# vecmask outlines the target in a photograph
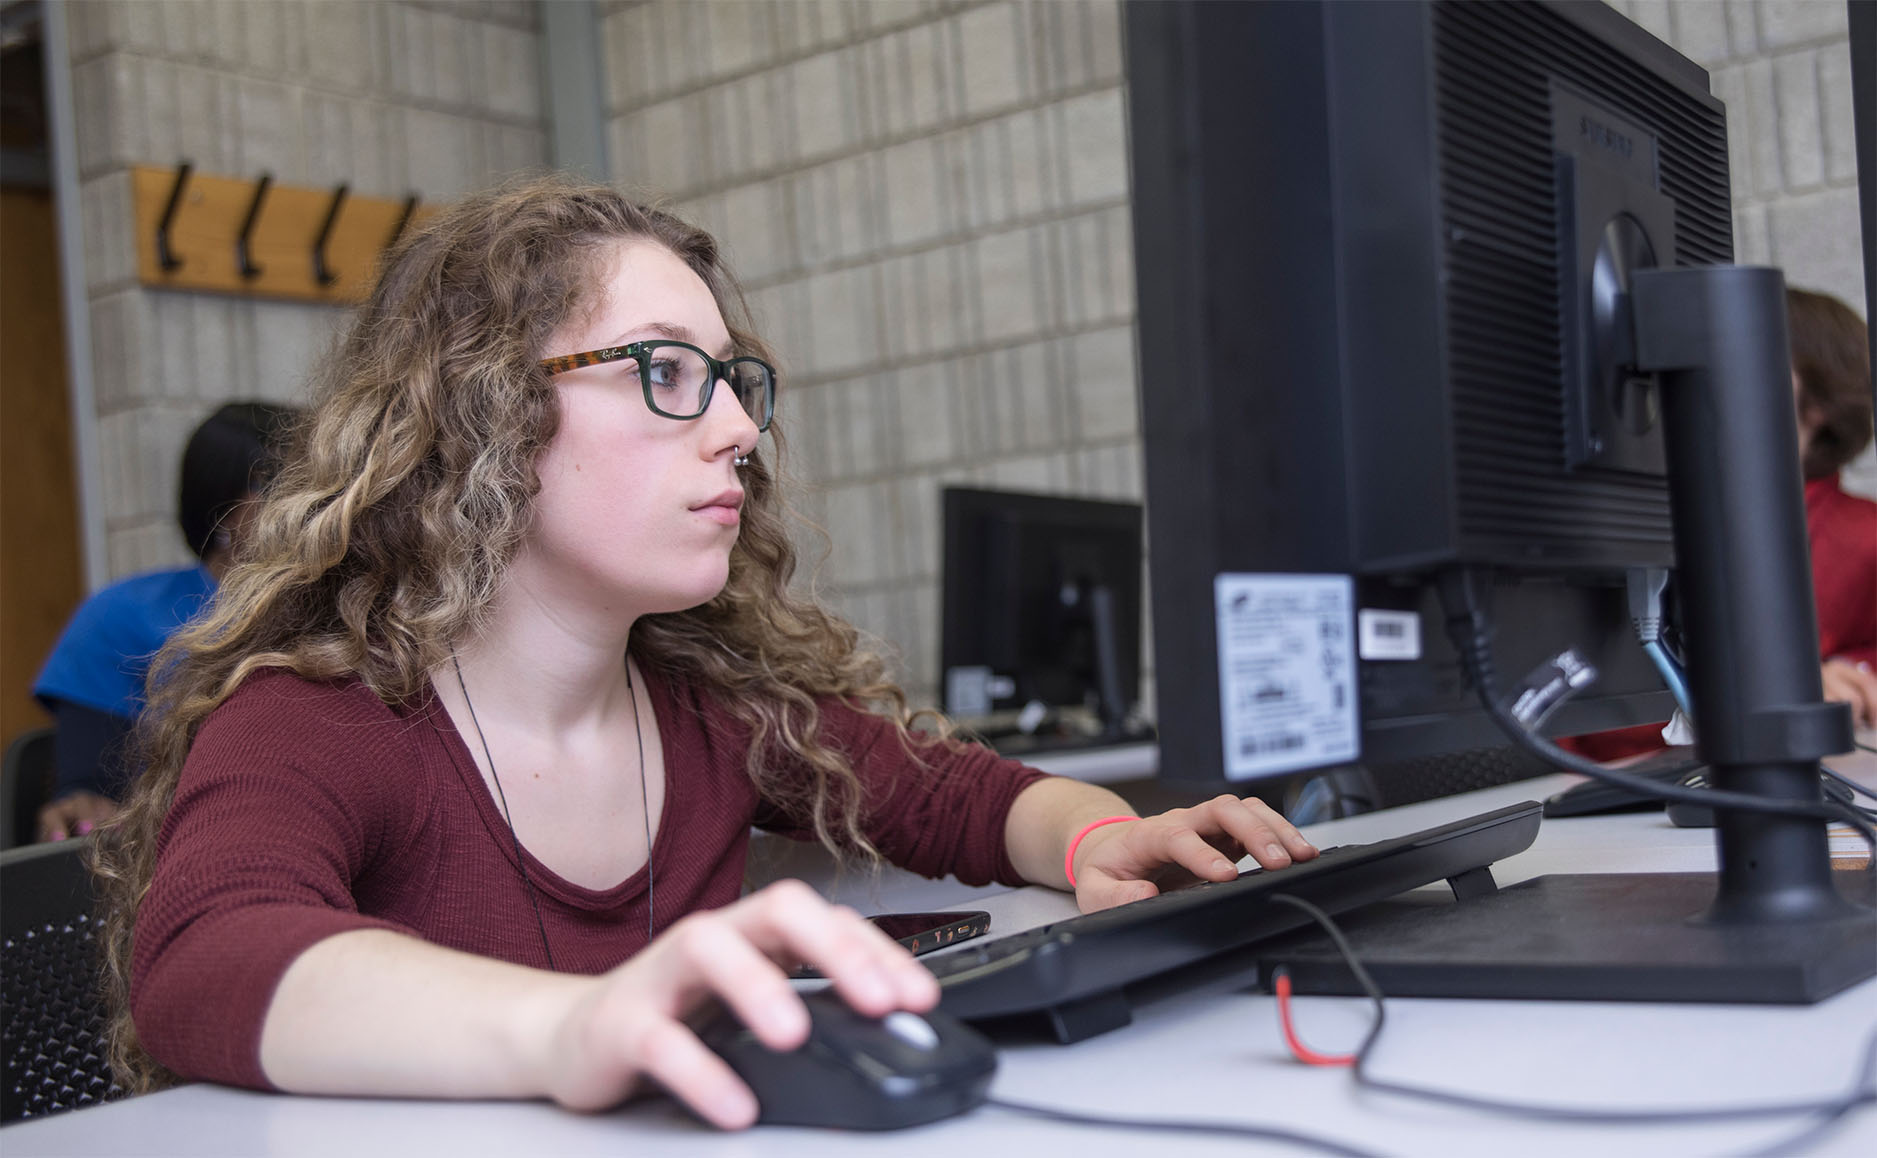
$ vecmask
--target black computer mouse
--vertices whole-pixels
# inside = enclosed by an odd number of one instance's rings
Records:
[[[1700,805],[1672,801],[1667,807],[1667,817],[1673,826],[1687,828],[1715,828],[1715,814],[1713,809]],[[1820,776],[1825,800],[1850,805],[1854,800],[1854,795],[1850,789],[1832,777]],[[1705,767],[1681,777],[1680,787],[1702,789],[1711,787]]]
[[[936,1010],[922,1014],[900,1011],[878,1020],[853,1010],[831,988],[803,995],[812,1022],[809,1037],[800,1048],[787,1052],[770,1051],[725,1007],[717,1005],[691,1020],[704,1044],[722,1057],[753,1091],[759,1104],[759,1123],[867,1130],[893,1129],[926,1123],[965,1112],[984,1101],[998,1062],[991,1041],[958,1020]]]

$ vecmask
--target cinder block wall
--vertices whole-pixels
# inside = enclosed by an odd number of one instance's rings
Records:
[[[936,698],[940,487],[949,482],[1138,499],[1140,491],[1133,343],[1133,293],[1118,10],[1113,2],[681,2],[604,7],[611,163],[617,180],[666,196],[725,242],[787,375],[781,405],[804,510],[833,536],[824,589],[854,621],[900,650],[900,677],[917,699]]]
[[[322,306],[152,290],[137,285],[129,166],[190,160],[204,173],[255,176],[266,170],[281,184],[325,187],[346,183],[363,196],[448,198],[511,169],[539,165],[545,156],[538,74],[538,11],[526,0],[458,4],[335,0],[87,0],[67,6],[81,190],[86,293],[89,300],[104,510],[111,577],[181,562],[191,557],[175,525],[175,490],[181,449],[192,426],[222,401],[240,396],[299,402],[307,371],[345,315]]]
[[[956,482],[1139,499],[1140,483],[1123,85],[1116,0],[716,0],[636,0],[602,7],[612,165],[617,180],[665,195],[724,240],[786,365],[785,414],[806,509],[833,535],[824,588],[855,621],[900,649],[902,678],[919,699],[937,697],[938,488]],[[1615,7],[1707,68],[1730,111],[1739,261],[1783,264],[1792,283],[1834,292],[1863,309],[1845,15],[1842,0],[1617,0]],[[1877,492],[1868,454],[1856,475]]]

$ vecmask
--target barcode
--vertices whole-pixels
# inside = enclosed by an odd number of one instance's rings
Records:
[[[1376,621],[1371,623],[1371,630],[1374,635],[1397,638],[1401,637],[1404,633],[1404,626],[1400,622],[1390,621]]]
[[[1247,757],[1276,752],[1286,751],[1302,747],[1305,743],[1305,737],[1298,734],[1282,734],[1270,736],[1245,738],[1240,741],[1239,750],[1240,756]]]

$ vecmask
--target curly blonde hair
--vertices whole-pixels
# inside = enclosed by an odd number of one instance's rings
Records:
[[[558,394],[538,362],[550,336],[579,310],[591,308],[604,263],[618,242],[653,240],[682,259],[709,286],[738,352],[774,360],[751,330],[746,303],[710,234],[605,187],[540,176],[465,198],[439,213],[399,244],[351,329],[315,376],[314,401],[208,614],[176,634],[152,663],[148,707],[138,729],[144,769],[120,819],[101,831],[94,866],[101,894],[110,1059],[126,1086],[143,1091],[175,1080],[140,1044],[128,1002],[135,920],[155,868],[157,839],[194,737],[206,717],[258,669],[284,667],[308,679],[358,678],[388,704],[414,704],[430,696],[429,675],[485,615],[530,524],[538,457],[556,435]],[[877,856],[860,828],[860,784],[847,758],[818,742],[820,700],[837,696],[897,718],[910,751],[925,743],[907,730],[917,717],[853,627],[789,587],[796,561],[772,464],[782,448],[780,420],[770,428],[777,453],[753,459],[742,475],[747,495],[725,589],[702,607],[639,620],[630,646],[639,663],[707,688],[752,731],[746,770],[766,799],[811,824],[822,843],[844,855]],[[794,770],[787,781],[774,775],[780,754]]]

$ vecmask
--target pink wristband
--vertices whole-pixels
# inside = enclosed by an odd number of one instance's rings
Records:
[[[1073,866],[1074,855],[1082,840],[1092,831],[1103,826],[1119,822],[1136,820],[1140,817],[1123,815],[1105,818],[1094,821],[1082,828],[1069,842],[1064,863],[1065,875],[1072,888],[1077,887]]]

